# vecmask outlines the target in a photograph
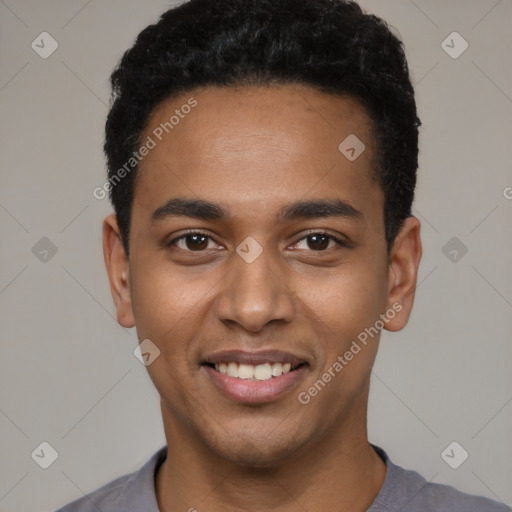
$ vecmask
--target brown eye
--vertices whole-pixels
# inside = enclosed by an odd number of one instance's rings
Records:
[[[206,250],[210,241],[212,240],[210,236],[204,233],[198,232],[191,232],[180,236],[174,239],[168,243],[168,247],[176,246],[180,249],[191,252],[200,252]]]
[[[298,241],[296,245],[297,245],[299,249],[307,249],[312,250],[318,252],[325,251],[328,249],[335,248],[336,246],[341,247],[347,247],[346,243],[330,234],[318,232],[309,234]],[[299,245],[303,244],[302,247]]]
[[[208,237],[204,235],[198,234],[189,234],[184,237],[187,248],[193,250],[202,250],[207,248],[208,244]]]
[[[330,237],[322,234],[315,234],[307,236],[308,244],[308,248],[315,250],[323,250],[327,249],[329,245]]]

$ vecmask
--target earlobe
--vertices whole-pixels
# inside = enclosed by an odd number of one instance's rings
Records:
[[[129,280],[129,263],[124,250],[116,216],[112,214],[106,217],[103,222],[103,245],[104,259],[109,280],[110,287],[117,313],[117,320],[124,328],[129,328],[135,326],[132,308],[130,287]]]
[[[388,292],[387,309],[392,309],[398,313],[385,324],[385,330],[396,331],[403,329],[407,323],[413,306],[419,266],[422,254],[420,231],[421,226],[419,220],[412,215],[405,220],[394,242],[390,255],[388,278]]]

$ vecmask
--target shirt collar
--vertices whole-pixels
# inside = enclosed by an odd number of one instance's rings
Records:
[[[116,504],[120,510],[143,510],[147,512],[160,512],[157,501],[155,488],[157,472],[167,456],[167,449],[165,445],[153,455],[138,472],[133,473],[124,483],[118,495]],[[397,490],[394,483],[400,480],[400,474],[401,468],[392,463],[386,452],[381,448],[370,443],[374,449],[384,462],[387,468],[385,479],[379,493],[367,512],[376,512],[380,510],[388,510],[392,503],[395,507],[398,500],[407,498],[407,496],[396,496]],[[421,484],[416,491],[421,490]],[[415,489],[408,489],[409,493]]]

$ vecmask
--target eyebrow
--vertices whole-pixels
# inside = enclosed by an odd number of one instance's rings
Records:
[[[365,215],[345,200],[337,199],[314,199],[316,200],[299,201],[285,206],[280,209],[277,216],[277,222],[284,222],[302,219],[310,219],[330,217],[338,217],[357,220],[363,220]],[[205,220],[227,220],[230,216],[228,210],[220,204],[202,199],[172,198],[155,210],[151,217],[151,224],[169,218],[182,216]]]

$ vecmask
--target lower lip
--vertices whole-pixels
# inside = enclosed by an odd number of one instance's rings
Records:
[[[215,385],[220,389],[222,393],[233,401],[247,403],[262,403],[274,401],[292,390],[297,384],[307,370],[306,365],[300,367],[293,371],[285,373],[278,377],[272,377],[271,379],[263,381],[255,380],[246,380],[228,376],[227,374],[223,374],[206,365],[201,366]]]

